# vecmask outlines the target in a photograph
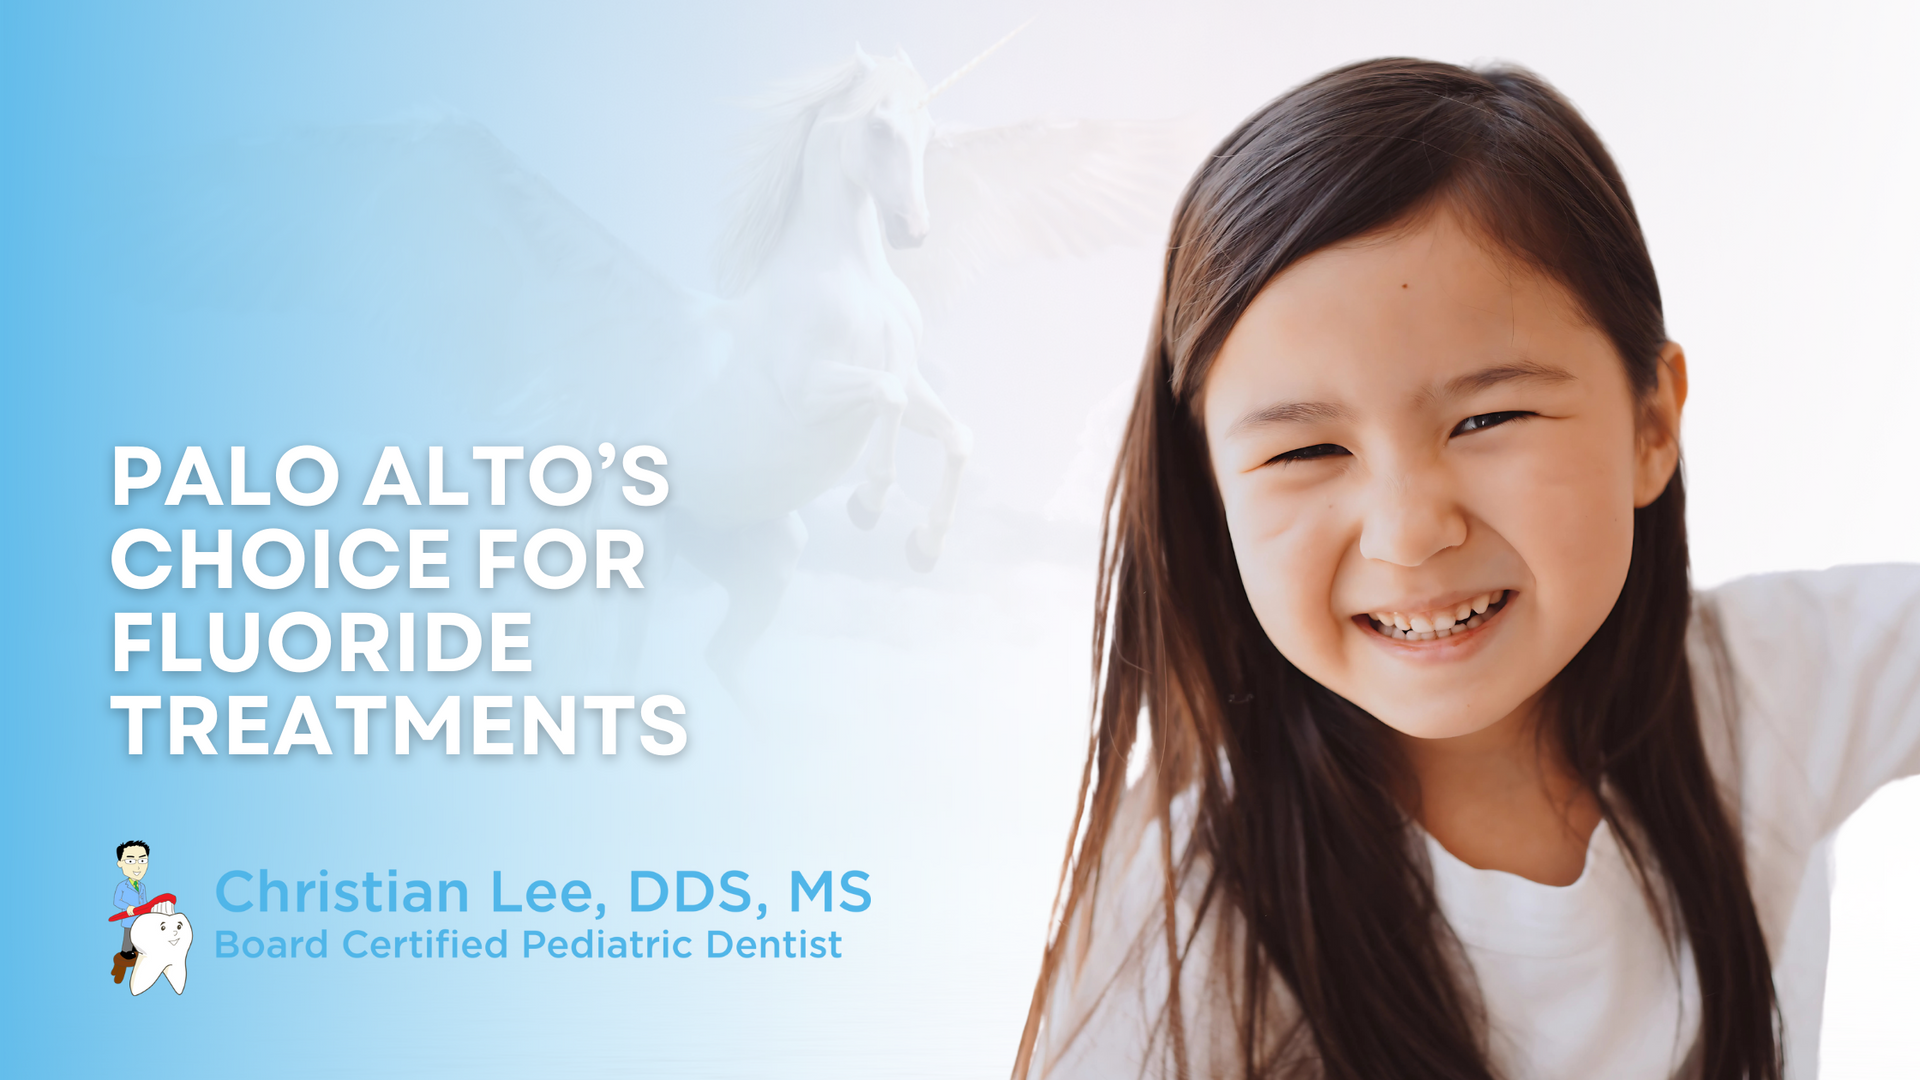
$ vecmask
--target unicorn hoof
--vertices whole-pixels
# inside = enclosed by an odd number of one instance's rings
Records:
[[[879,520],[884,501],[879,505],[869,507],[862,495],[863,488],[856,487],[850,495],[847,502],[847,512],[850,519],[861,530],[871,530],[876,526]]]
[[[926,539],[927,530],[921,528],[909,533],[906,544],[906,555],[909,566],[917,572],[930,572],[934,567],[943,549],[943,537],[937,537],[930,541]]]

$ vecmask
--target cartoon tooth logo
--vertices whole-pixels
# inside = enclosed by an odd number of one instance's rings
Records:
[[[177,913],[172,902],[160,902],[148,913],[136,917],[131,930],[132,941],[138,953],[131,975],[131,993],[137,995],[144,993],[163,973],[177,994],[184,992],[187,976],[186,958],[193,939],[191,923],[184,914]]]

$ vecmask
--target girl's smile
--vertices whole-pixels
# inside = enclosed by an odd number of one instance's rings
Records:
[[[1466,639],[1495,618],[1518,593],[1509,589],[1493,589],[1465,598],[1432,604],[1387,605],[1363,615],[1354,615],[1354,622],[1381,638],[1396,645],[1412,648],[1431,642],[1452,641],[1451,646],[1426,648],[1424,653],[1451,656],[1458,655]]]

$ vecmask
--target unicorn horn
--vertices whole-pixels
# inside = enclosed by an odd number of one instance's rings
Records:
[[[1034,19],[1030,18],[955,71],[930,90],[918,103],[918,107],[923,108],[934,98],[947,89],[960,79],[971,72],[990,56],[1031,25]]]

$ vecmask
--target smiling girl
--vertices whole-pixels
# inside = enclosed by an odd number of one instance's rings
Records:
[[[1817,1065],[1832,831],[1882,783],[1920,770],[1920,570],[1901,566],[1776,575],[1691,591],[1678,434],[1688,388],[1684,351],[1666,337],[1657,282],[1624,182],[1600,141],[1566,101],[1530,73],[1385,59],[1330,72],[1256,112],[1207,159],[1177,208],[1153,334],[1112,489],[1096,622],[1095,726],[1058,910],[1016,1067],[1015,1077],[1812,1077]]]

